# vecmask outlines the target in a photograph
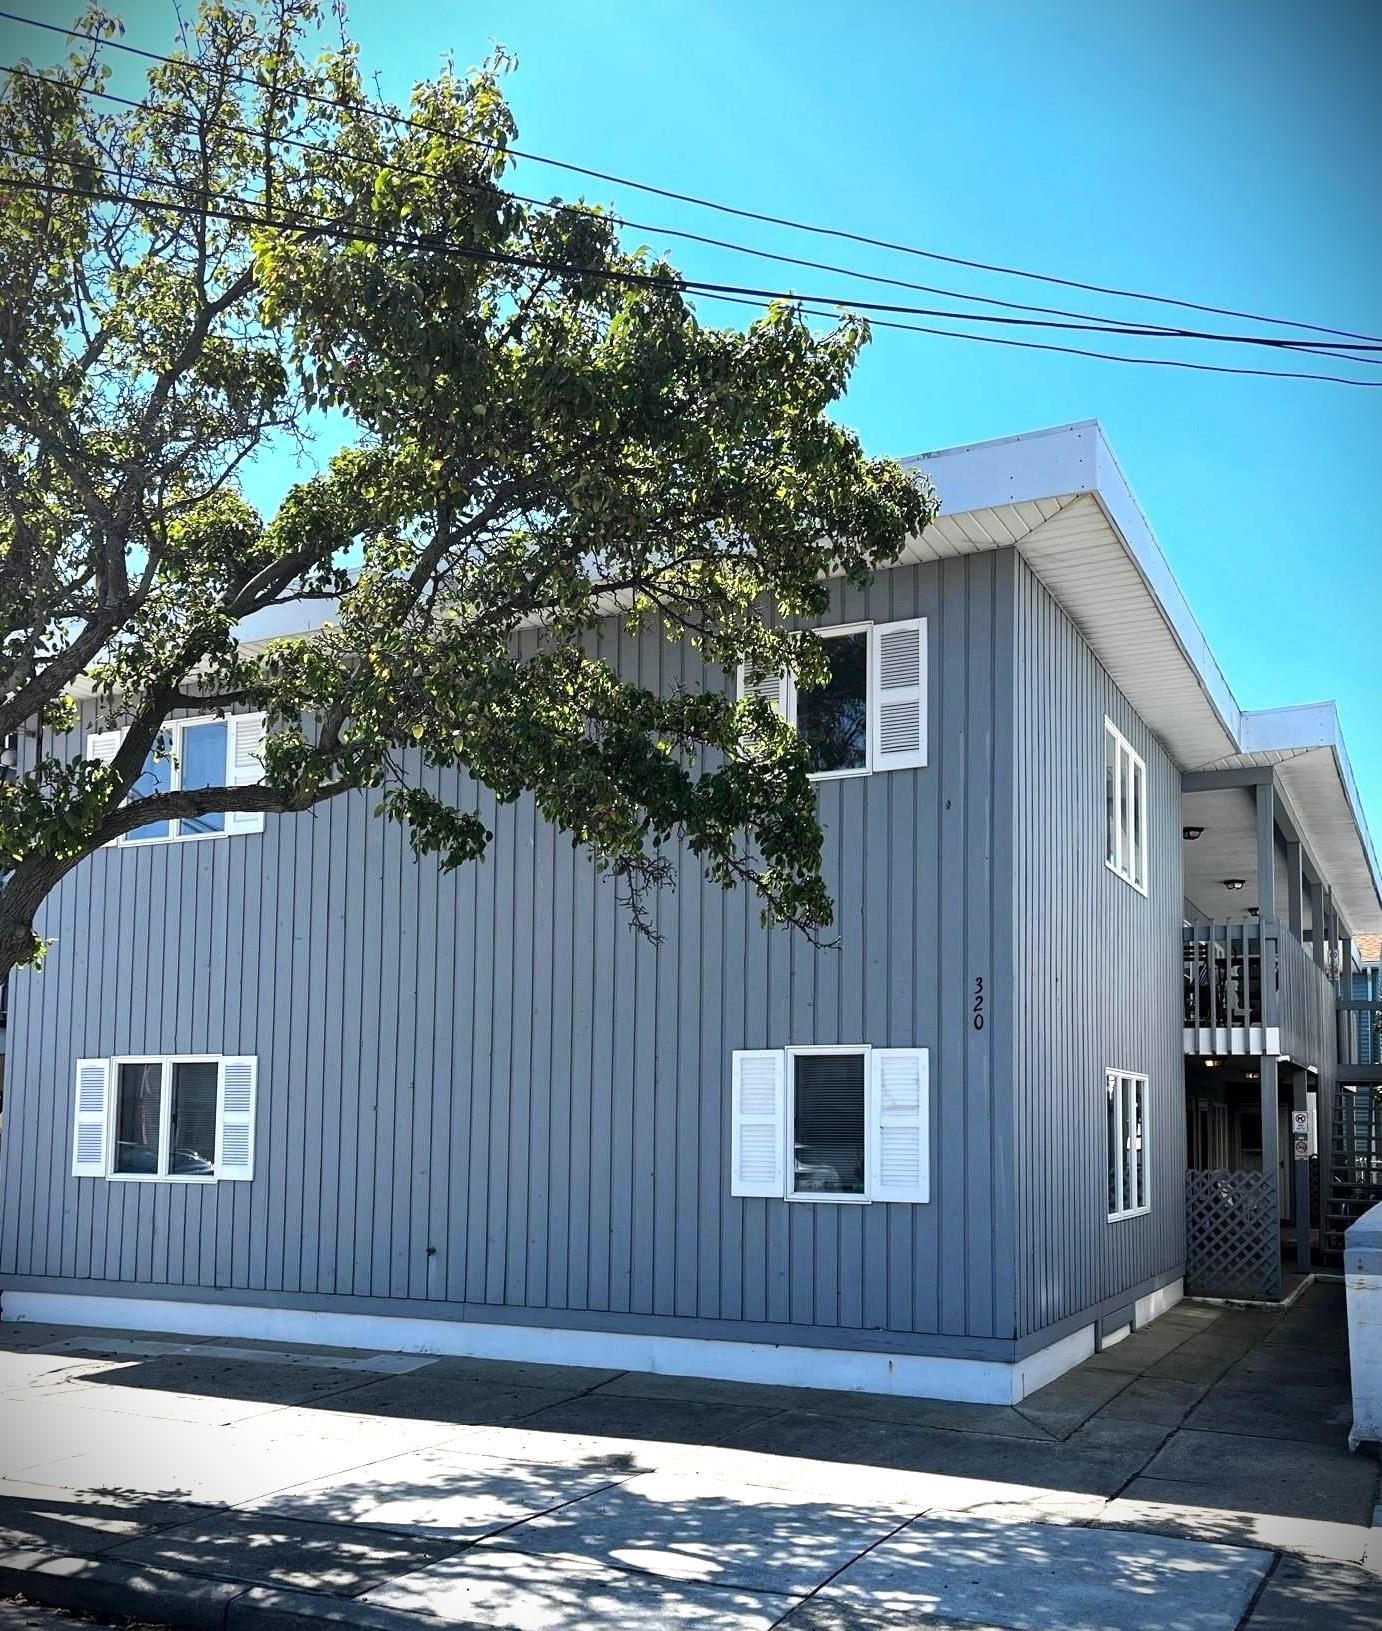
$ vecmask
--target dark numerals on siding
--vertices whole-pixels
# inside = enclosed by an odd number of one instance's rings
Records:
[[[985,1003],[986,999],[983,976],[975,976],[971,1014],[971,1021],[973,1028],[977,1031],[983,1031],[985,1024]]]

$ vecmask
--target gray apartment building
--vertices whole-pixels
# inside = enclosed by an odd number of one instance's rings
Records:
[[[1377,1134],[1377,1067],[1361,1059],[1347,1011],[1355,935],[1382,930],[1378,871],[1332,704],[1250,714],[1237,705],[1097,425],[1084,423],[920,457],[942,497],[943,516],[864,591],[840,585],[823,625],[833,677],[824,691],[705,669],[689,649],[609,623],[600,650],[649,684],[764,688],[812,745],[837,927],[832,946],[760,925],[756,902],[703,881],[688,852],[656,907],[656,944],[631,932],[612,883],[525,801],[505,806],[463,778],[428,783],[484,817],[496,840],[485,862],[445,875],[355,794],[298,817],[222,817],[140,830],[81,864],[45,906],[46,967],[12,980],[0,1192],[0,1317],[463,1353],[1012,1403],[1193,1291],[1273,1300],[1328,1253],[1377,1187],[1350,1151]],[[258,775],[259,719],[185,716],[159,774],[242,781]],[[113,753],[88,700],[68,753]]]

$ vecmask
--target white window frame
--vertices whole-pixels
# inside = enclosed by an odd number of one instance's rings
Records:
[[[212,1185],[224,1181],[221,1172],[220,1149],[226,1061],[244,1056],[196,1053],[173,1055],[136,1054],[112,1056],[106,1061],[108,1068],[107,1091],[108,1105],[102,1178],[110,1182],[123,1183]],[[171,1158],[172,1093],[174,1067],[185,1063],[208,1063],[217,1065],[216,1146],[212,1174],[175,1174],[165,1170]],[[161,1065],[158,1143],[158,1171],[151,1173],[122,1173],[114,1170],[118,1141],[120,1068],[124,1065],[149,1065]]]
[[[168,720],[159,733],[172,736],[168,792],[180,790],[183,757],[181,738],[185,729],[210,724],[223,724],[226,730],[224,786],[228,788],[250,784],[252,779],[236,776],[236,730],[247,721],[255,721],[262,739],[265,716],[252,714],[211,714]],[[117,846],[137,847],[239,837],[264,831],[263,812],[224,812],[221,831],[185,832],[177,830],[183,818],[151,818],[150,824],[159,819],[167,821],[170,831],[163,835],[139,835],[135,832],[121,834],[111,843]],[[88,740],[88,757],[93,741],[108,745],[100,757],[114,757],[124,733],[117,730],[90,734]],[[138,804],[137,795],[126,804]],[[257,783],[262,773],[252,778]]]
[[[1105,810],[1105,866],[1146,898],[1148,894],[1148,779],[1145,761],[1111,720],[1104,717],[1105,739],[1101,775],[1101,797]],[[1108,810],[1107,768],[1110,742],[1114,753],[1114,798],[1112,812]],[[1121,817],[1126,786],[1129,829],[1125,835]],[[1114,853],[1113,858],[1108,857],[1111,846]]]
[[[1117,1174],[1116,1194],[1117,1206],[1109,1208],[1107,1215],[1110,1224],[1149,1214],[1151,1210],[1150,1189],[1152,1132],[1150,1118],[1149,1079],[1146,1074],[1110,1067],[1105,1073],[1104,1134],[1106,1145],[1105,1184],[1110,1166],[1114,1166]],[[1137,1123],[1137,1101],[1140,1100],[1142,1139],[1139,1147],[1133,1143],[1126,1117],[1127,1097],[1124,1088],[1131,1084],[1134,1100],[1134,1128]],[[1124,1205],[1133,1175],[1140,1168],[1142,1204],[1131,1206]],[[1118,1160],[1115,1167],[1113,1150],[1106,1148],[1109,1135],[1108,1106],[1110,1096],[1115,1107],[1114,1132]]]
[[[873,1174],[872,1097],[872,1045],[804,1045],[787,1047],[786,1097],[784,1123],[786,1132],[784,1152],[784,1199],[794,1203],[869,1204],[872,1199],[871,1188]],[[862,1107],[865,1186],[861,1194],[835,1193],[824,1191],[796,1192],[793,1187],[795,1174],[795,1059],[800,1056],[841,1056],[860,1057],[863,1062],[863,1086]]]
[[[207,715],[170,720],[162,728],[160,734],[167,732],[172,736],[170,767],[169,792],[180,791],[182,764],[181,736],[187,728],[218,722],[226,727],[226,747],[225,786],[230,787],[234,740],[231,716]],[[166,818],[170,831],[162,836],[139,836],[134,832],[122,834],[116,842],[122,845],[133,846],[186,842],[237,836],[230,828],[228,820],[224,817],[221,831],[186,833],[176,830],[181,824],[181,818]]]
[[[844,636],[863,634],[867,635],[865,708],[866,718],[866,740],[865,763],[858,767],[810,773],[809,779],[814,782],[845,780],[901,769],[925,768],[927,760],[929,693],[927,619],[923,618],[894,620],[903,624],[915,624],[919,629],[921,672],[921,752],[917,763],[905,765],[883,765],[878,763],[877,739],[878,735],[877,676],[879,631],[895,626],[895,622],[881,623],[871,620],[816,627],[812,631],[823,643]],[[785,720],[795,728],[798,720],[798,693],[794,675],[789,670],[782,677],[781,693]],[[737,696],[742,699],[746,692],[746,669],[741,664],[737,677]]]

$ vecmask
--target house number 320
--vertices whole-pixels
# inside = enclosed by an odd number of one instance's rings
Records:
[[[983,1031],[985,1023],[985,994],[983,976],[975,976],[972,1007],[972,1026],[977,1031]]]

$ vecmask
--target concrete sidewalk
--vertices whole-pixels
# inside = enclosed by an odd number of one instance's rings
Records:
[[[553,1631],[702,1624],[734,1631],[877,1631],[921,1624],[1027,1631],[1282,1631],[1314,1626],[1350,1631],[1382,1625],[1382,1545],[1371,1525],[1379,1490],[1377,1461],[1347,1454],[1347,1363],[1341,1287],[1316,1285],[1285,1315],[1184,1305],[1013,1409],[538,1366],[0,1324],[0,1594],[201,1630],[285,1631],[329,1622],[378,1630],[431,1623]]]

